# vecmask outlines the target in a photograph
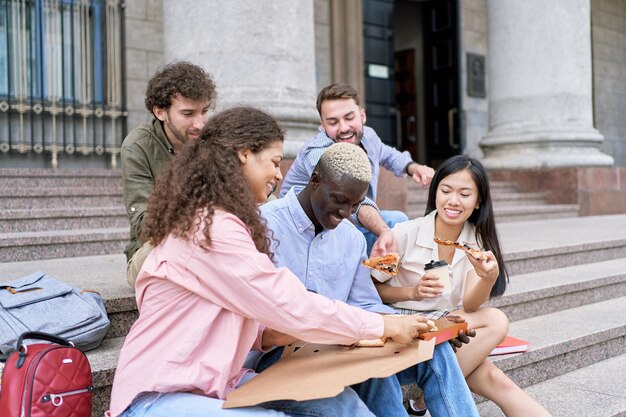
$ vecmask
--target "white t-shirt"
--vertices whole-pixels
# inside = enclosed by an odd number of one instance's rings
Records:
[[[414,287],[424,274],[424,266],[432,260],[439,260],[438,245],[434,243],[434,224],[436,213],[436,209],[427,216],[394,225],[393,232],[398,243],[398,252],[400,256],[399,269],[397,276],[391,276],[379,271],[372,271],[372,275],[377,281],[396,287]],[[405,301],[393,303],[394,307],[419,311],[440,310],[454,308],[462,304],[468,272],[474,269],[463,250],[455,249],[450,275],[451,287],[451,292],[436,298],[427,298],[420,301]],[[475,227],[471,223],[466,222],[457,240],[461,242],[466,242],[476,248]]]

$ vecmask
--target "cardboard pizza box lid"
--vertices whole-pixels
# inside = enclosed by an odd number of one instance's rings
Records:
[[[388,377],[411,366],[432,358],[435,341],[415,341],[407,345],[388,340],[384,347],[366,348],[352,348],[344,346],[305,343],[292,345],[286,348],[280,360],[269,368],[227,395],[223,408],[247,407],[274,400],[293,400],[300,401],[333,397],[341,393],[345,387],[373,378]]]

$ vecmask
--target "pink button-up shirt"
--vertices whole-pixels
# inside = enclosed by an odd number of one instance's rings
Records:
[[[192,241],[204,238],[199,232],[190,241],[169,236],[153,250],[146,260],[136,282],[136,295],[140,316],[132,327],[121,351],[111,395],[111,416],[119,416],[139,393],[152,391],[161,392],[189,391],[221,399],[234,389],[247,370],[241,368],[250,349],[259,350],[264,325],[310,342],[335,344],[351,344],[357,340],[377,338],[384,334],[382,316],[309,292],[289,270],[275,267],[266,255],[258,252],[246,227],[235,215],[216,210],[210,230],[212,242],[208,253]]]

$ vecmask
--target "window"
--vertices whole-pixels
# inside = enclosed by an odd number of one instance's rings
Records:
[[[6,129],[0,129],[0,153],[16,150],[20,153],[51,151],[55,162],[59,150],[71,154],[78,150],[83,154],[117,153],[119,145],[114,142],[122,125],[115,120],[125,116],[122,106],[121,63],[121,2],[114,0],[0,0],[0,121],[4,116],[9,123]]]

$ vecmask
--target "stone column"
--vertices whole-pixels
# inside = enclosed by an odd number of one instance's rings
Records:
[[[164,22],[164,59],[166,63],[176,59],[185,59],[202,66],[214,77],[218,94],[217,109],[242,104],[252,105],[267,111],[279,120],[286,129],[285,157],[294,157],[304,141],[314,134],[319,124],[319,118],[315,106],[316,93],[313,0],[202,0],[163,0]]]
[[[488,169],[505,169],[580,166],[605,166],[613,164],[613,158],[598,151],[604,136],[593,127],[590,15],[590,0],[517,0],[511,1],[487,0],[489,103],[489,132],[480,143],[486,155],[483,161]]]

